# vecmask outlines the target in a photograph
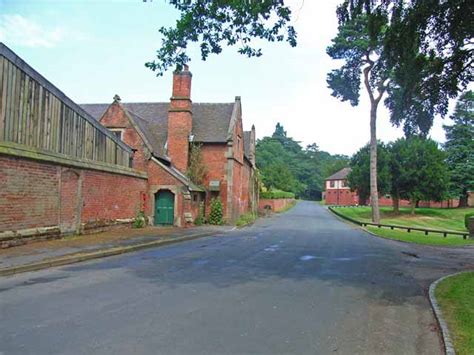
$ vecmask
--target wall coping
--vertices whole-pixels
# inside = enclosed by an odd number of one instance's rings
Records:
[[[11,142],[4,141],[0,141],[0,155],[19,157],[34,160],[75,167],[86,169],[95,170],[122,175],[126,175],[143,179],[147,179],[148,175],[144,172],[139,171],[134,169],[116,165],[79,158],[52,152],[38,149]]]

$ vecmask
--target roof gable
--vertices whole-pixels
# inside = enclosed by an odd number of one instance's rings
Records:
[[[340,170],[327,178],[325,179],[328,180],[342,180],[347,179],[348,174],[351,172],[351,168],[347,167]]]

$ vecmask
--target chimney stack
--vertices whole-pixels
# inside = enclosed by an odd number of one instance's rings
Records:
[[[173,75],[173,82],[172,95],[170,102],[168,117],[168,154],[172,163],[180,172],[185,173],[188,166],[189,144],[189,138],[192,132],[192,112],[191,87],[192,75],[187,65],[184,65],[184,69],[180,71],[176,70]]]

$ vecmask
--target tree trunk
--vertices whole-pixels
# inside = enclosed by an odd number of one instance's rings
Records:
[[[410,202],[411,206],[411,215],[415,215],[415,209],[417,204],[417,200],[413,198],[412,198]]]
[[[371,101],[370,122],[370,192],[372,211],[372,223],[380,223],[380,218],[379,201],[377,181],[377,149],[376,126],[377,103]]]
[[[399,197],[398,195],[394,195],[392,198],[393,202],[393,209],[395,213],[395,214],[399,214],[400,213],[399,206]]]
[[[463,189],[463,191],[459,198],[459,202],[458,206],[459,208],[468,207],[468,193],[466,189]]]

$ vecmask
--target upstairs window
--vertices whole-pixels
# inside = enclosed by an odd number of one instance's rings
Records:
[[[117,128],[113,128],[109,130],[115,135],[115,136],[121,140],[123,140],[123,135],[124,129]]]
[[[333,188],[335,187],[335,182],[336,181],[332,180],[330,182],[330,187]]]

